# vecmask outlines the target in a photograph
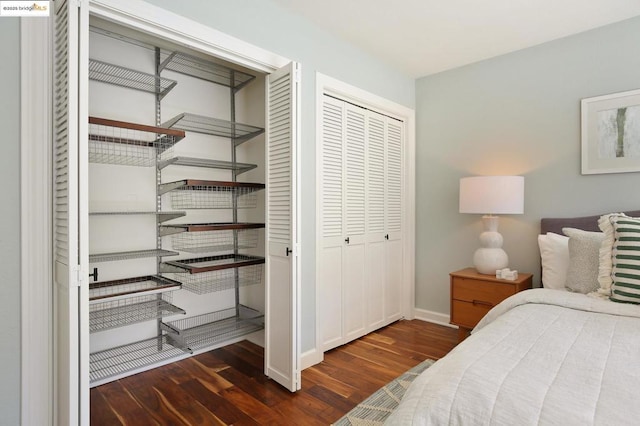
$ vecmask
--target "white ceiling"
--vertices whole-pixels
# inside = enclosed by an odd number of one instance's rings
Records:
[[[424,76],[528,47],[640,15],[640,0],[272,0],[295,13],[303,16],[338,37],[348,41],[373,55],[414,77]]]

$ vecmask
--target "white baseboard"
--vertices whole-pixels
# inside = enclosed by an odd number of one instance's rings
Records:
[[[301,371],[312,366],[318,364],[323,361],[324,357],[323,354],[324,353],[314,348],[302,354],[301,355]]]
[[[458,328],[457,326],[450,324],[450,316],[445,314],[417,308],[414,308],[414,318],[420,320],[433,323],[440,325],[446,326],[452,328]]]

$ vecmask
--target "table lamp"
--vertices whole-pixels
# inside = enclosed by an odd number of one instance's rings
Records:
[[[481,246],[474,254],[473,263],[477,271],[482,274],[490,274],[495,275],[496,271],[508,267],[508,256],[502,248],[503,238],[498,231],[499,217],[495,214],[523,214],[524,200],[524,176],[475,176],[460,179],[459,209],[460,213],[485,214],[482,218],[484,230],[479,237]]]

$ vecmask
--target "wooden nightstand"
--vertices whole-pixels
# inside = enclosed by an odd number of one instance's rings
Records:
[[[473,268],[467,268],[462,270],[450,273],[451,291],[451,323],[459,327],[458,339],[460,343],[467,337],[469,333],[486,314],[490,309],[508,297],[516,293],[532,287],[532,274],[524,273],[519,273],[517,280],[513,281],[498,279],[495,276],[480,274]]]

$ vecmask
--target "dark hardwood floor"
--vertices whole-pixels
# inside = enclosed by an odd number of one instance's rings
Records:
[[[272,425],[329,425],[337,420],[376,390],[425,359],[438,359],[450,351],[457,343],[457,331],[451,328],[415,320],[397,322],[350,343],[325,353],[324,362],[302,371],[302,389],[295,393],[290,393],[263,375],[263,348],[246,341],[231,345],[91,389],[91,421],[92,425]]]

